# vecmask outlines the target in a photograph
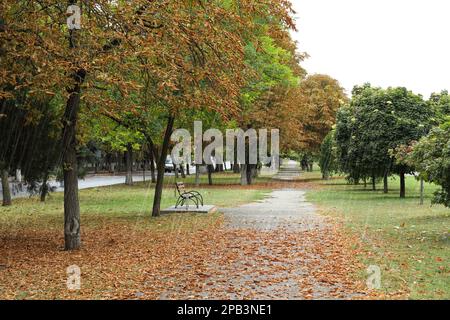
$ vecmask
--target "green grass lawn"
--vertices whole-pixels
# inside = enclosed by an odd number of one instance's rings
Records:
[[[346,226],[353,232],[360,234],[363,241],[366,245],[369,253],[363,260],[368,265],[374,264],[380,266],[382,270],[382,282],[383,290],[390,292],[403,289],[409,290],[411,299],[427,299],[431,298],[444,299],[450,299],[450,209],[439,206],[430,206],[433,193],[438,187],[427,183],[425,189],[425,205],[419,205],[419,183],[412,177],[407,177],[407,199],[399,199],[399,180],[390,179],[390,194],[385,194],[381,191],[382,185],[377,186],[379,191],[371,191],[369,187],[348,185],[344,179],[335,179],[328,181],[316,181],[323,187],[318,190],[311,190],[307,195],[308,200],[319,205],[325,214],[342,218]],[[307,179],[320,179],[319,173],[308,174]]]
[[[157,219],[151,219],[154,191],[154,186],[149,183],[141,183],[131,186],[119,185],[81,190],[79,195],[82,223],[82,227],[88,227],[99,223],[112,222],[135,222],[139,224],[157,226],[171,226],[174,219],[182,220],[181,215],[163,216]],[[46,202],[42,203],[36,198],[14,199],[13,206],[0,208],[0,228],[20,228],[20,226],[36,226],[45,224],[46,228],[60,228],[63,220],[63,193],[52,193]],[[233,206],[262,199],[269,190],[236,189],[226,186],[219,186],[212,188],[205,188],[201,186],[196,188],[203,196],[206,204],[211,204],[221,207]],[[165,181],[161,209],[175,205],[176,197],[174,185],[174,178],[170,177]],[[228,174],[218,174],[214,177],[216,183],[228,184],[235,180],[237,176]],[[204,217],[200,215],[194,215],[196,219],[188,219],[193,223],[200,222]],[[190,177],[187,182],[194,178]]]

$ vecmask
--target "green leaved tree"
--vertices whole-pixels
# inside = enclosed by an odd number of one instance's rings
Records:
[[[443,124],[439,127],[434,128],[429,135],[423,138],[414,146],[413,150],[409,155],[407,159],[416,169],[425,180],[441,186],[443,188],[436,192],[433,201],[436,204],[442,204],[450,208],[450,121]]]
[[[389,151],[401,145],[408,145],[411,141],[416,141],[428,133],[434,123],[434,113],[420,95],[416,95],[405,88],[392,88],[384,89],[371,87],[369,83],[353,90],[353,98],[349,106],[339,112],[336,136],[339,150],[341,168],[347,173],[351,179],[356,182],[361,180],[372,179],[374,190],[377,179],[384,178],[384,191],[388,193],[388,177],[394,173],[400,175],[400,197],[404,198],[406,194],[405,187],[405,175],[413,172],[414,168],[403,164],[396,163]]]

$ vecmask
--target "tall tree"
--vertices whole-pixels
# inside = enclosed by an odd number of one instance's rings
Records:
[[[97,94],[99,88],[120,84],[121,91],[125,93],[135,84],[122,78],[122,70],[125,74],[132,66],[127,61],[135,50],[136,38],[140,34],[133,30],[136,25],[136,7],[122,2],[100,1],[90,2],[72,1],[64,2],[56,1],[36,2],[7,0],[2,2],[2,12],[6,30],[0,36],[6,52],[6,59],[1,59],[6,75],[0,79],[1,97],[12,96],[8,90],[29,89],[27,95],[54,95],[56,90],[67,98],[61,117],[62,127],[64,184],[65,250],[79,249],[81,245],[80,226],[80,215],[78,198],[77,157],[77,142],[78,119],[85,101],[96,101],[111,109],[116,107],[115,101],[106,101],[100,102],[102,95]],[[68,7],[77,4],[82,7],[81,18],[81,29],[69,28],[66,23]]]
[[[283,16],[279,20],[269,19],[265,16],[257,17],[256,23],[257,27],[254,31],[254,35],[246,38],[245,57],[249,70],[246,84],[241,90],[240,104],[242,113],[238,120],[238,125],[242,128],[262,129],[281,129],[281,141],[286,142],[283,147],[294,140],[288,137],[295,136],[298,126],[292,115],[295,111],[291,102],[294,95],[293,89],[298,86],[300,79],[304,76],[305,72],[299,64],[305,56],[296,52],[294,43],[289,34],[289,29],[296,29],[290,17],[291,9],[288,5]],[[252,184],[252,172],[256,171],[255,165],[241,164],[241,184]]]
[[[418,144],[415,144],[412,151],[408,155],[406,159],[411,165],[415,166],[416,170],[420,173],[421,177],[428,181],[441,186],[441,190],[437,191],[434,196],[433,203],[440,204],[450,207],[450,120],[440,126],[433,129],[428,136],[421,139]]]
[[[321,146],[320,151],[319,165],[321,169],[322,175],[324,180],[328,180],[333,173],[338,171],[339,167],[337,161],[337,149],[335,139],[335,132],[333,129],[325,138]]]
[[[432,124],[433,112],[423,100],[421,96],[416,95],[404,88],[389,88],[385,90],[378,88],[374,88],[368,84],[353,89],[353,96],[350,106],[342,109],[339,113],[336,134],[336,138],[339,151],[342,170],[349,174],[349,178],[355,182],[368,178],[372,180],[374,190],[376,179],[385,178],[385,192],[387,188],[387,178],[392,172],[400,175],[400,196],[405,198],[405,175],[413,169],[402,164],[396,164],[389,150],[394,149],[400,145],[407,145],[412,141],[417,140],[429,131]]]
[[[316,74],[309,76],[301,82],[299,90],[299,98],[298,102],[300,111],[299,116],[299,121],[302,125],[302,134],[300,138],[305,150],[314,153],[318,153],[322,142],[330,131],[335,123],[338,109],[344,104],[349,101],[338,81],[327,75]]]

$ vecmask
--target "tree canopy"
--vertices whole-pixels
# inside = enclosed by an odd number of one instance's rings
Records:
[[[148,1],[144,0],[122,1],[18,1],[6,0],[1,3],[0,18],[1,62],[0,97],[2,109],[2,119],[12,125],[17,125],[16,115],[9,106],[18,106],[30,121],[37,121],[50,111],[52,122],[62,135],[55,135],[60,154],[56,159],[63,172],[65,199],[65,227],[66,249],[80,248],[80,214],[77,183],[80,157],[88,145],[102,146],[105,150],[130,153],[134,150],[148,148],[152,164],[157,163],[158,178],[156,182],[153,215],[159,215],[164,173],[164,162],[170,146],[170,135],[174,129],[197,119],[222,128],[236,126],[262,128],[281,128],[287,141],[284,148],[297,148],[302,134],[299,118],[303,106],[297,103],[299,86],[306,73],[299,64],[306,55],[297,51],[297,44],[290,38],[289,30],[295,29],[290,1],[281,0],[242,1],[228,0],[200,1]],[[81,9],[81,28],[69,28],[66,15],[68,5],[78,5]],[[39,108],[33,101],[52,101],[50,110]],[[20,161],[9,157],[8,161],[18,166]],[[22,157],[25,151],[17,154]]]
[[[337,120],[336,139],[339,150],[339,154],[342,171],[347,173],[352,181],[358,182],[363,179],[371,178],[375,181],[378,178],[384,177],[386,185],[387,176],[393,173],[398,173],[401,177],[401,196],[405,197],[404,182],[404,175],[413,170],[413,168],[396,163],[389,151],[401,145],[407,145],[412,141],[416,141],[428,133],[432,126],[434,113],[421,96],[416,95],[404,88],[390,88],[386,89],[374,88],[368,84],[363,86],[354,88],[352,102],[340,110]]]
[[[412,164],[425,180],[439,185],[443,188],[435,194],[433,203],[438,204],[443,204],[448,207],[450,207],[450,122],[446,122],[439,127],[434,128],[427,136],[422,138],[418,143],[414,145],[411,151],[407,156],[407,161]]]

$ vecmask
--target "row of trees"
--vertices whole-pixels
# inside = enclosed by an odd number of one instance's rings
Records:
[[[356,183],[371,181],[374,191],[378,180],[384,180],[384,192],[388,193],[389,188],[388,181],[389,176],[395,174],[400,176],[400,197],[404,198],[406,194],[405,185],[405,175],[419,172],[421,177],[439,184],[443,186],[443,191],[437,194],[434,202],[448,204],[448,157],[448,124],[444,123],[450,114],[448,92],[444,91],[440,94],[433,94],[429,101],[424,101],[422,97],[413,93],[405,88],[394,88],[382,89],[367,85],[354,87],[351,103],[339,110],[335,127],[327,136],[321,146],[320,164],[324,178],[328,178],[333,172],[339,172],[347,174],[349,181]]]
[[[299,53],[289,33],[294,26],[290,1],[283,0],[240,1],[236,0],[193,1],[189,0],[150,1],[146,0],[120,1],[59,1],[53,0],[27,1],[5,0],[0,3],[0,61],[2,75],[0,79],[0,132],[2,136],[0,152],[4,204],[10,204],[8,174],[19,167],[27,181],[45,186],[51,174],[60,170],[64,185],[65,249],[70,250],[79,248],[81,244],[78,179],[87,146],[94,145],[107,153],[125,153],[128,170],[133,162],[133,154],[138,152],[149,161],[156,182],[152,216],[159,216],[164,176],[164,164],[171,146],[170,137],[175,128],[192,128],[193,120],[202,120],[205,128],[281,128],[281,150],[318,149],[325,133],[330,130],[335,113],[345,97],[337,82],[327,76],[316,75],[308,77],[300,64],[306,54]],[[81,28],[68,28],[66,9],[73,4],[81,7]],[[253,167],[245,165],[240,167],[243,183],[251,183]]]

